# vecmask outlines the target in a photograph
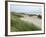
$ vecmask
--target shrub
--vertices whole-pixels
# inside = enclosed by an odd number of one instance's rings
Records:
[[[37,17],[41,19],[43,17],[41,15],[37,15],[39,16]]]
[[[24,17],[22,15],[18,14],[15,15],[18,17]]]

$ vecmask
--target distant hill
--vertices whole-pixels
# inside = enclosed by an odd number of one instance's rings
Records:
[[[35,14],[37,13],[34,14],[30,13],[32,14],[27,13],[29,14],[21,12],[20,12],[11,12],[11,14],[16,14],[20,15],[18,14],[23,15],[35,16],[42,15],[40,14]]]

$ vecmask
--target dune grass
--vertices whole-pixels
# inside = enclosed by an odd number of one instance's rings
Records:
[[[36,27],[33,23],[30,23],[20,20],[19,17],[12,15],[11,16],[11,32],[23,31],[32,31],[41,30],[41,29]]]

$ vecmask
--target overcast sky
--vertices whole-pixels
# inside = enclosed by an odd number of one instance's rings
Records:
[[[33,13],[40,14],[42,13],[42,7],[37,6],[33,6],[29,5],[29,6],[22,5],[10,4],[10,11],[13,12],[19,12],[17,13],[21,12],[22,14],[22,12],[24,13],[35,14]]]

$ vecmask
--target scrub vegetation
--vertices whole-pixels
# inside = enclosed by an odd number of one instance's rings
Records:
[[[21,20],[20,18],[24,16],[22,16],[13,12],[11,12],[11,32],[15,32],[22,31],[33,31],[42,30],[36,26],[32,23],[26,22]]]

